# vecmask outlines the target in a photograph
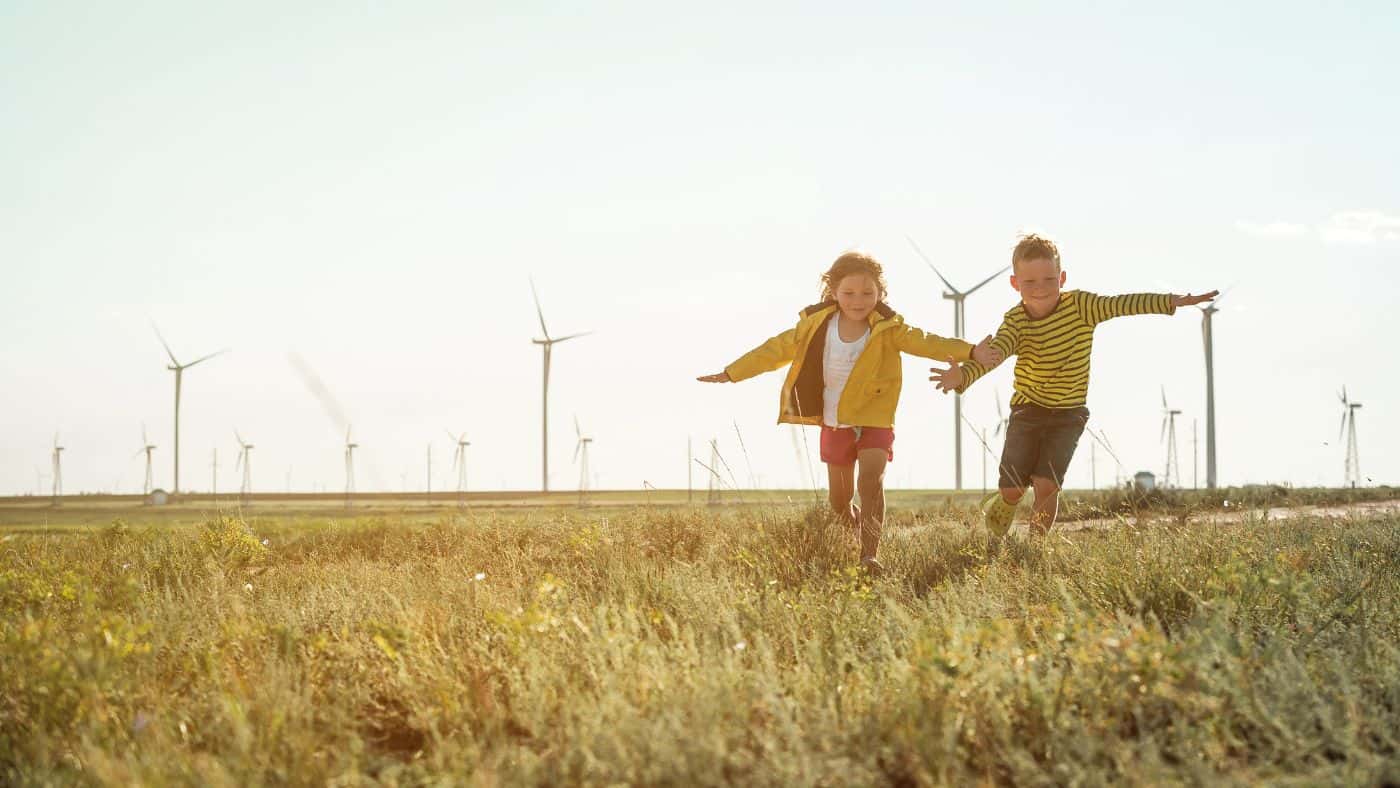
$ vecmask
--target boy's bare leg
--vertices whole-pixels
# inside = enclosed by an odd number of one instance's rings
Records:
[[[888,458],[888,450],[882,448],[862,449],[858,454],[858,488],[861,502],[860,515],[860,543],[862,560],[876,558],[882,531],[885,512],[884,476]]]
[[[855,465],[844,465],[828,464],[829,500],[833,509],[837,515],[858,538],[860,512],[854,505],[853,500],[855,489]]]
[[[1032,481],[1035,497],[1030,523],[1030,529],[1033,534],[1042,535],[1047,534],[1053,525],[1057,515],[1059,487],[1056,483],[1049,479],[1033,476]]]

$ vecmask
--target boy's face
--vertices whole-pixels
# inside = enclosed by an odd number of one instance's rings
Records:
[[[878,284],[867,274],[851,274],[842,278],[836,287],[835,296],[841,312],[847,319],[865,321],[878,303],[881,296]]]
[[[1066,280],[1065,272],[1052,260],[1045,258],[1036,258],[1022,261],[1015,265],[1010,281],[1012,285],[1021,295],[1023,303],[1035,315],[1048,314],[1058,303],[1061,288]]]

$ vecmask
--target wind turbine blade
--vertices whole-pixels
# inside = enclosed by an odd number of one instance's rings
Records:
[[[1167,425],[1167,417],[1164,416],[1161,426],[1161,431],[1159,437],[1159,443],[1164,439]]]
[[[152,321],[151,325],[159,340],[162,344],[172,362],[175,366],[179,367],[180,365],[169,345],[164,339],[156,324]]]
[[[576,414],[574,417],[574,424],[576,432],[576,436],[581,440],[582,439],[581,430]]]
[[[240,447],[245,446],[244,442],[237,430],[234,430],[237,442],[239,443]]]
[[[564,336],[550,340],[554,343],[558,343],[570,339],[589,335],[596,332],[592,331],[587,331]]]
[[[1000,276],[1008,270],[1011,266],[1006,266],[996,272],[968,290],[966,294],[971,294]]]
[[[531,276],[529,281],[541,328],[545,339],[548,340],[550,339],[543,315],[542,308],[539,301],[536,288]]]
[[[576,444],[575,451],[573,455],[573,462],[577,462],[580,450],[583,445],[582,438]]]
[[[296,353],[288,353],[288,359],[301,378],[303,383],[321,405],[324,411],[333,421],[337,429],[351,426],[345,410],[330,390],[309,365],[303,357]]]
[[[1168,409],[1167,399],[1165,395],[1165,389],[1163,384],[1161,390],[1161,398],[1164,411]]]
[[[946,287],[955,294],[960,293],[941,273],[911,237],[906,235],[906,238],[915,251],[934,272]]]
[[[1338,439],[1339,443],[1345,431],[1346,420],[1349,409],[1348,411],[1344,411],[1341,420],[1339,427]]]
[[[1345,406],[1347,405],[1347,398],[1345,385],[1339,394],[1339,399],[1341,403]]]
[[[459,437],[454,435],[449,431],[445,429],[445,433],[447,434],[454,444],[458,444],[461,442]]]
[[[143,421],[142,428],[142,445],[145,446],[149,444],[149,441],[147,437],[147,433],[146,426]]]
[[[229,352],[230,348],[226,348],[200,358],[183,366],[188,368],[219,355]]]

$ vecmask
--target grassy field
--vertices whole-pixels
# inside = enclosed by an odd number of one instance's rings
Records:
[[[1400,517],[1391,515],[1184,527],[1166,524],[1058,534],[1038,542],[989,543],[958,502],[910,499],[893,509],[882,552],[888,574],[872,581],[853,570],[854,541],[802,504],[697,508],[655,506],[294,513],[261,506],[237,514],[128,507],[120,522],[96,509],[5,513],[0,530],[0,784],[43,784],[679,784],[839,785],[1191,783],[1380,784],[1400,782]],[[1113,500],[1077,504],[1112,512]]]

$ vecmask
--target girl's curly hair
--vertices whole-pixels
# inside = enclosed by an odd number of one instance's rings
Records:
[[[880,300],[884,301],[888,291],[881,264],[871,254],[861,251],[848,251],[837,258],[828,270],[821,275],[821,301],[835,300],[835,290],[846,276],[854,274],[865,274],[875,282],[879,290]]]

